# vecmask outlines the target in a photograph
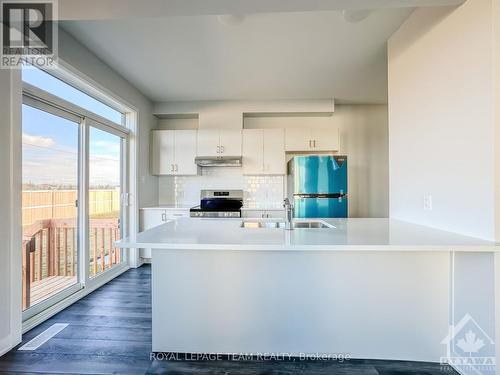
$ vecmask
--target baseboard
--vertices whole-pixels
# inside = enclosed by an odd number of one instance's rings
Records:
[[[142,262],[142,264],[151,264],[151,258],[141,258]]]
[[[100,279],[98,284],[94,284],[93,286],[82,289],[61,301],[48,308],[42,312],[34,316],[23,322],[22,331],[23,334],[30,330],[71,305],[92,292],[96,290],[124,272],[130,269],[129,265],[117,269],[113,269],[104,274]]]
[[[9,335],[1,339],[0,340],[0,357],[7,353],[13,348],[12,338],[10,334]]]

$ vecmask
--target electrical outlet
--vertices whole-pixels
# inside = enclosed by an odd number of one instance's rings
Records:
[[[423,209],[426,211],[432,211],[433,208],[432,195],[425,195],[423,199]]]

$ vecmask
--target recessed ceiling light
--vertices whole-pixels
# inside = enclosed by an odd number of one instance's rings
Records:
[[[224,25],[227,26],[231,26],[238,25],[244,22],[246,16],[240,15],[226,14],[228,15],[218,15],[217,17],[219,22]]]
[[[351,23],[355,23],[360,22],[366,19],[373,11],[374,10],[366,9],[362,9],[358,10],[344,10],[343,12],[343,16],[346,21]]]

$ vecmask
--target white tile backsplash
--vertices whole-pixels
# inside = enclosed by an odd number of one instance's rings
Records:
[[[194,206],[200,203],[200,191],[203,189],[240,189],[244,190],[244,206],[250,208],[281,208],[284,195],[284,176],[243,176],[241,168],[219,167],[214,167],[210,168],[201,168],[199,176],[161,176],[159,179],[159,205],[190,205]]]

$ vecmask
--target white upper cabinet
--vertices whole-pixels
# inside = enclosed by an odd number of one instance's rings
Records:
[[[222,156],[242,156],[242,133],[241,129],[220,129],[220,142],[221,152]]]
[[[305,129],[301,128],[287,128],[285,132],[285,147],[286,151],[296,151],[309,150],[311,145],[310,141],[311,139],[309,131]]]
[[[266,175],[275,175],[286,174],[285,151],[284,144],[285,142],[283,129],[245,129],[243,132],[243,174]]]
[[[198,172],[198,168],[194,161],[197,154],[197,130],[176,130],[175,133],[175,174],[180,175],[196,175]]]
[[[242,137],[241,130],[237,129],[200,129],[198,132],[198,156],[204,157],[207,156],[211,157],[228,156],[242,156]]]
[[[152,131],[151,140],[151,173],[155,175],[159,175],[172,174],[174,171],[175,158],[174,160],[174,130],[166,130],[164,131]]]
[[[285,134],[284,129],[266,129],[263,131],[264,147],[264,174],[286,174],[285,147]]]
[[[201,157],[210,156],[220,156],[220,133],[219,129],[215,130],[200,129],[199,131],[198,129],[197,152],[198,156],[203,156]]]
[[[339,151],[339,129],[335,125],[327,128],[310,128],[306,129],[302,128],[292,128],[286,129],[286,146],[285,144],[286,151]]]
[[[311,129],[311,137],[313,149],[319,151],[339,151],[339,130],[335,125],[331,128],[317,129]]]
[[[243,129],[243,156],[242,161],[244,174],[259,174],[263,173],[264,157],[264,151],[263,153],[264,146],[263,129]]]
[[[196,175],[198,170],[194,161],[196,156],[196,144],[197,134],[196,130],[154,130],[152,134],[151,161],[151,173],[155,175]]]

